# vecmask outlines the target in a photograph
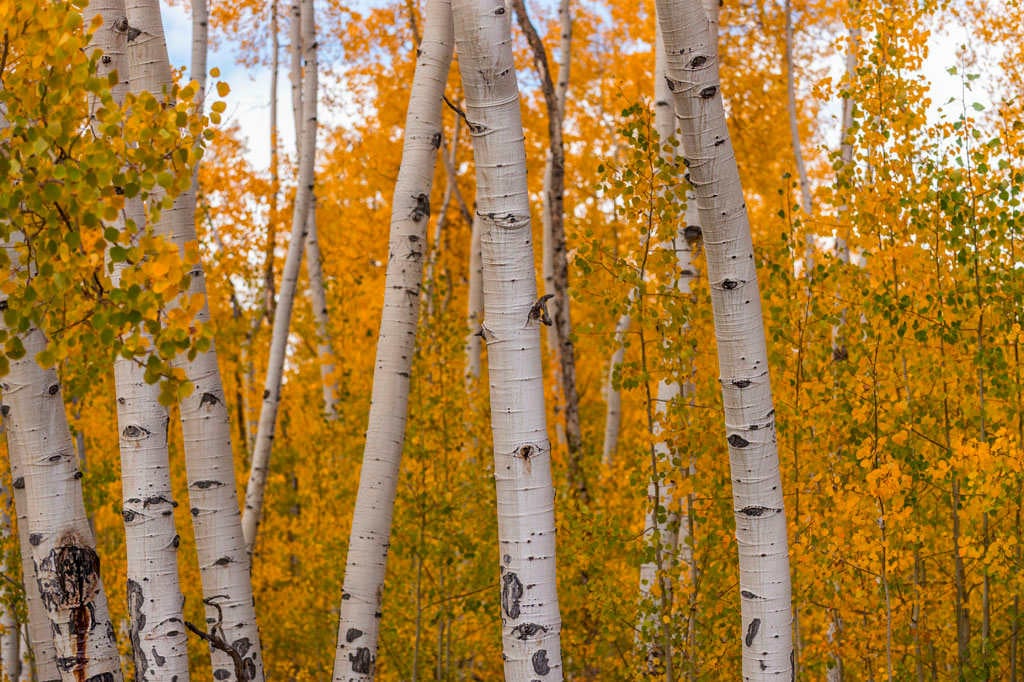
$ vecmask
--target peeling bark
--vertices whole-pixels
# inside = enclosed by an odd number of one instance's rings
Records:
[[[502,596],[501,614],[505,679],[510,681],[561,680],[560,621],[555,576],[554,494],[551,477],[551,448],[547,437],[540,341],[538,308],[526,175],[525,153],[508,9],[504,0],[459,0],[453,4],[456,43],[476,161],[477,185],[477,212],[480,218],[485,320],[481,328],[487,345],[497,498]]]

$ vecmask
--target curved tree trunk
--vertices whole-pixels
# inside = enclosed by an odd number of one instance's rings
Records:
[[[734,507],[739,549],[743,674],[746,680],[772,680],[793,675],[791,591],[784,506],[775,437],[774,411],[768,375],[767,352],[750,230],[733,150],[729,138],[719,84],[717,51],[710,37],[708,17],[697,0],[656,0],[665,43],[669,86],[673,91],[685,155],[698,202],[703,230],[716,334],[732,475]]]
[[[377,654],[379,623],[392,516],[407,416],[409,385],[419,313],[421,284],[434,169],[442,138],[441,104],[453,51],[451,6],[449,0],[429,0],[425,10],[424,34],[410,92],[402,159],[394,194],[385,285],[385,296],[378,342],[368,428],[347,558],[333,678],[336,682],[372,681]]]
[[[302,0],[301,11],[302,41],[304,48],[304,71],[301,96],[303,111],[301,150],[298,183],[293,211],[291,240],[283,269],[274,322],[258,429],[247,488],[242,523],[246,545],[251,553],[254,549],[257,531],[262,515],[267,474],[276,426],[289,329],[306,235],[315,179],[318,68],[314,1]]]
[[[481,330],[487,343],[498,512],[502,629],[505,678],[510,681],[561,680],[560,621],[555,574],[555,529],[550,444],[547,438],[539,328],[543,312],[537,294],[531,238],[524,141],[508,11],[504,0],[459,0],[453,4],[456,43],[476,161],[477,185],[477,212],[481,220],[481,244],[486,318]]]
[[[180,408],[190,504],[209,630],[223,634],[224,643],[241,655],[249,682],[263,682],[263,663],[250,577],[250,559],[242,537],[231,447],[231,429],[215,349],[211,349],[190,361],[183,359],[176,361],[196,389],[191,396],[181,401]],[[171,87],[172,80],[157,0],[127,0],[130,42],[128,48],[131,91],[160,93]],[[154,229],[182,249],[196,240],[194,219],[195,195],[187,191],[176,199],[172,208],[164,211]],[[218,680],[238,682],[232,657],[213,646],[211,651],[214,673]],[[193,264],[190,294],[206,297],[205,275],[199,262]],[[204,304],[196,322],[205,323],[209,320],[209,308]]]
[[[189,677],[186,629],[182,609],[184,601],[179,584],[177,556],[178,538],[174,522],[168,450],[168,411],[159,401],[160,386],[145,381],[145,366],[134,359],[119,356],[114,360],[115,391],[121,461],[122,493],[127,555],[127,585],[131,640],[137,679],[187,682]],[[99,77],[117,72],[122,80],[111,89],[115,102],[122,103],[127,85],[127,26],[124,0],[110,0],[106,2],[91,2],[84,14],[88,25],[97,14],[103,18],[103,25],[93,34],[91,48],[102,50],[106,58],[99,63]],[[140,229],[145,226],[146,215],[140,198],[126,199],[126,209],[111,226],[124,233],[127,220]],[[126,263],[115,263],[110,277],[117,288]]]
[[[0,656],[0,675],[13,682],[18,682],[21,676],[21,664],[20,629],[14,607],[17,593],[15,580],[6,581],[0,593]],[[5,544],[10,537],[13,529],[9,512],[12,500],[8,489],[0,482],[0,536]],[[6,562],[11,553],[5,552],[0,558],[0,575],[11,576],[15,575],[15,568]]]

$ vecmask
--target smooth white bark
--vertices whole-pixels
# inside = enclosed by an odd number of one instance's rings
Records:
[[[791,594],[785,515],[777,452],[773,404],[769,382],[766,345],[751,234],[734,154],[727,128],[719,82],[717,51],[709,33],[709,19],[697,0],[656,0],[668,58],[667,71],[681,131],[682,145],[700,210],[718,349],[739,551],[743,672],[745,680],[775,680],[792,676],[793,657]]]
[[[207,630],[218,635],[241,656],[249,682],[263,682],[263,663],[250,577],[250,559],[242,536],[231,446],[231,430],[215,349],[197,355],[194,360],[180,359],[178,363],[194,386],[194,393],[180,402],[180,409],[190,505],[206,609]],[[126,9],[129,23],[129,84],[133,92],[149,91],[159,97],[171,87],[172,79],[157,0],[128,0]],[[171,209],[162,211],[160,220],[154,227],[155,232],[168,238],[181,249],[195,241],[195,195],[190,191],[178,196]],[[226,653],[211,647],[214,675],[218,680],[237,681],[234,663]],[[201,264],[193,263],[190,294],[206,297],[205,277]],[[198,324],[209,321],[209,309],[205,304],[197,317]]]
[[[85,511],[81,482],[59,382],[55,371],[41,368],[34,359],[47,345],[40,329],[31,328],[21,336],[26,355],[10,362],[10,370],[2,382],[9,453],[12,463],[17,462],[19,472],[13,485],[24,487],[27,506],[27,524],[20,529],[28,538],[42,604],[49,621],[59,678],[65,682],[79,682],[90,679],[118,682],[122,680],[119,656],[100,575],[100,561],[95,549],[95,541]]]
[[[316,145],[318,66],[314,6],[313,0],[303,0],[301,8],[302,42],[304,49],[304,70],[301,96],[303,115],[301,137],[298,184],[293,208],[291,240],[283,269],[275,315],[260,415],[246,494],[242,524],[246,544],[251,554],[254,549],[257,531],[262,514],[268,468],[276,427],[276,418],[279,405],[288,335],[313,197]]]
[[[602,462],[605,467],[610,466],[617,448],[621,427],[621,389],[615,385],[615,376],[624,361],[626,335],[630,325],[630,317],[627,313],[619,316],[616,326],[614,337],[614,350],[609,363],[609,368],[604,391],[606,400],[605,432],[603,441]]]
[[[418,318],[433,175],[443,132],[441,105],[454,48],[450,0],[429,0],[425,8],[424,32],[410,94],[401,164],[393,198],[384,303],[378,341],[367,435],[346,564],[334,675],[335,682],[372,681],[377,654],[379,623],[393,508],[405,431],[410,380]]]
[[[189,677],[186,630],[182,613],[183,599],[178,578],[177,551],[179,541],[174,522],[168,450],[168,411],[159,401],[160,385],[145,382],[145,365],[136,360],[118,356],[114,361],[115,391],[121,460],[123,515],[125,526],[127,557],[127,585],[131,640],[137,680],[188,682]],[[126,53],[128,32],[124,0],[93,0],[83,14],[88,25],[96,15],[102,17],[103,24],[92,36],[91,48],[101,50],[105,57],[98,66],[99,76],[117,73],[120,79],[112,93],[116,102],[123,102],[129,70]],[[139,198],[127,199],[125,213],[110,226],[123,232],[128,222],[140,229],[145,225],[145,211]],[[117,263],[111,273],[112,284],[116,287],[127,264]]]
[[[456,44],[476,162],[478,213],[480,217],[485,315],[483,334],[487,343],[498,512],[502,632],[505,678],[510,681],[561,680],[560,621],[555,574],[554,495],[551,478],[551,449],[547,434],[539,332],[540,320],[531,237],[524,142],[508,5],[502,0],[459,0],[453,3]]]

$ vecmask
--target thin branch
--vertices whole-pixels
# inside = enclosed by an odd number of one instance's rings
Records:
[[[235,669],[236,678],[238,682],[249,682],[249,677],[245,670],[241,656],[236,650],[225,642],[222,637],[209,634],[198,628],[191,622],[185,621],[186,627],[199,637],[209,642],[215,648],[225,653],[232,659]]]

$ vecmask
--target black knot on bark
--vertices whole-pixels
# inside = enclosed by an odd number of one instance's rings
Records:
[[[505,6],[500,6],[495,9],[494,14],[498,16],[503,15],[504,15],[506,11],[504,7]]]
[[[545,626],[534,623],[524,623],[514,627],[511,633],[516,639],[525,641],[536,635],[546,633],[549,629]]]
[[[737,280],[725,279],[722,283],[722,288],[728,290],[732,290],[737,288],[740,284]]]
[[[50,396],[56,395],[60,389],[59,384],[53,384],[48,387],[47,391]]]
[[[750,386],[752,382],[746,379],[738,379],[731,382],[733,386],[741,389],[746,388]]]
[[[533,668],[536,674],[541,675],[547,675],[550,671],[550,663],[548,659],[546,650],[542,649],[533,654],[531,660]]]
[[[690,62],[690,67],[695,68],[701,67],[707,63],[708,59],[705,55],[696,55]]]
[[[748,647],[752,646],[754,639],[758,633],[761,622],[761,619],[756,618],[751,621],[748,627],[745,639],[745,643]]]
[[[691,244],[695,243],[700,240],[702,233],[702,228],[698,225],[687,225],[684,229],[683,236],[686,241]]]
[[[707,86],[699,92],[699,96],[703,99],[708,99],[713,97],[717,92],[717,87],[712,85],[713,86]]]
[[[744,448],[750,445],[750,442],[741,436],[737,434],[731,434],[727,439],[730,445],[737,448]]]

